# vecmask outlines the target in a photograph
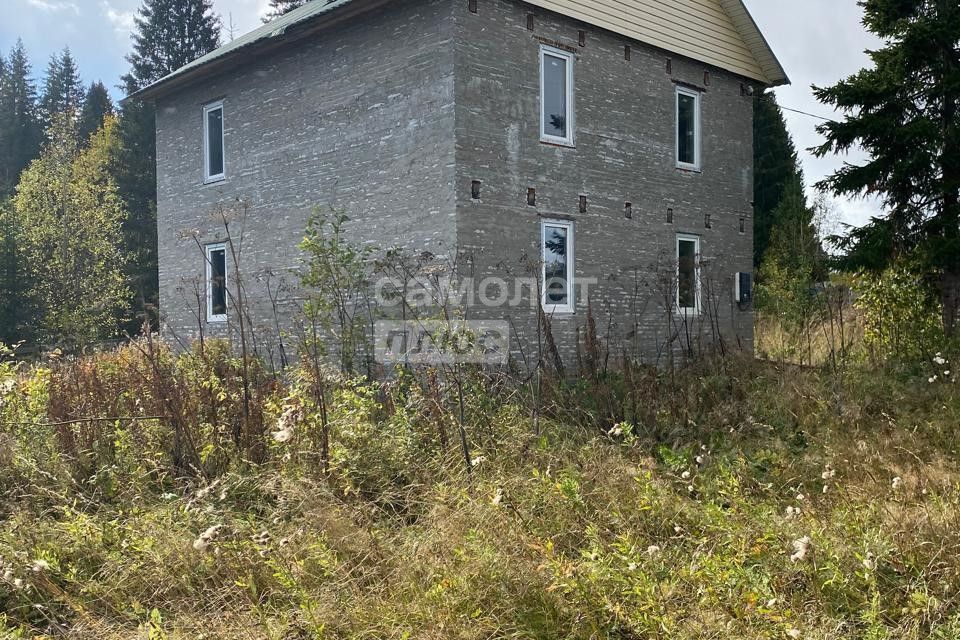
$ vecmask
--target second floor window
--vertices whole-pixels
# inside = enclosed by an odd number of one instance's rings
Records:
[[[701,151],[700,94],[696,91],[678,87],[676,97],[676,133],[677,167],[695,170],[700,170],[700,157]]]
[[[204,122],[204,182],[211,182],[224,179],[225,174],[224,131],[223,102],[217,102],[205,106],[203,110]]]
[[[574,141],[573,130],[573,70],[574,54],[548,46],[542,46],[540,53],[541,70],[540,77],[540,113],[541,124],[540,129],[541,141],[572,146]]]
[[[574,313],[573,223],[565,221],[544,221],[542,224],[543,304],[547,312]]]
[[[216,244],[206,246],[206,278],[207,306],[207,322],[225,322],[227,318],[227,301],[228,303],[226,248],[225,244]]]

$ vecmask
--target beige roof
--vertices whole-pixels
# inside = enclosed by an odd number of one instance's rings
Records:
[[[789,83],[785,72],[741,0],[527,0],[530,3],[660,48],[704,62],[772,86]],[[228,43],[188,64],[131,96],[149,99],[177,86],[229,65],[238,63],[264,49],[276,47],[374,7],[384,4],[389,0],[314,0]]]

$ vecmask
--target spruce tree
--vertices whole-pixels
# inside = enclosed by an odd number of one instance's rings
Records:
[[[18,41],[7,59],[5,81],[0,84],[0,200],[12,194],[21,173],[38,153],[43,137],[42,127],[39,121],[36,90],[31,78],[31,69],[22,41]]]
[[[271,20],[287,13],[308,3],[311,0],[270,0],[270,9],[265,18],[264,17],[264,22],[268,22]]]
[[[114,114],[114,107],[106,86],[101,82],[94,82],[89,87],[83,101],[83,106],[80,113],[78,128],[81,143],[86,143],[90,138],[103,124],[105,117]]]
[[[9,153],[9,143],[7,140],[9,124],[9,116],[3,109],[3,97],[6,91],[10,81],[6,60],[0,51],[0,203],[4,197],[2,180],[4,156]]]
[[[815,208],[809,205],[798,155],[781,110],[772,92],[759,95],[755,103],[754,138],[755,179],[754,184],[754,259],[758,278],[757,309],[774,315],[783,324],[794,329],[805,327],[814,305],[813,284],[826,277],[826,257],[822,249],[820,235],[815,223]]]
[[[17,276],[16,235],[16,228],[12,211],[12,203],[8,200],[0,200],[0,344],[14,344],[23,338],[19,331],[21,306],[19,299],[19,280]]]
[[[44,82],[43,94],[40,103],[41,113],[45,127],[49,127],[56,115],[68,113],[74,117],[78,114],[82,104],[84,93],[77,66],[68,48],[65,48],[59,56],[55,55],[51,57]]]
[[[118,181],[121,193],[130,214],[124,229],[127,252],[131,257],[128,274],[134,293],[136,317],[127,328],[135,331],[144,318],[155,319],[158,298],[157,250],[155,117],[153,105],[134,99],[124,102],[121,113],[120,132],[122,144]],[[123,86],[128,95],[153,83],[184,65],[215,49],[219,45],[220,21],[213,13],[212,0],[144,0],[135,20],[136,27],[132,37],[134,51],[127,59],[131,66],[131,71],[122,78]]]
[[[848,265],[881,269],[905,254],[923,263],[928,274],[938,283],[944,332],[954,335],[960,310],[960,4],[955,0],[862,0],[865,27],[886,42],[883,48],[868,53],[874,65],[828,88],[814,88],[819,101],[845,112],[842,122],[829,122],[818,128],[827,141],[815,151],[819,156],[846,152],[859,145],[871,158],[862,165],[847,164],[817,186],[839,195],[879,195],[885,203],[885,213],[839,242],[848,251]]]
[[[213,12],[213,0],[144,0],[135,19],[135,30],[132,36],[134,52],[126,57],[132,69],[123,79],[128,93],[145,87],[218,47],[220,36],[220,20]]]
[[[758,94],[754,108],[754,266],[759,268],[768,249],[771,233],[777,222],[777,212],[788,186],[802,184],[798,155],[791,137],[787,129],[784,117],[774,94],[770,92]]]

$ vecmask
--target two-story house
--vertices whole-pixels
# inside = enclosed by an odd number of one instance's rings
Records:
[[[565,354],[573,353],[590,307],[600,333],[640,354],[657,355],[672,347],[722,339],[731,348],[752,349],[753,321],[749,298],[752,245],[752,97],[764,88],[788,82],[783,69],[740,0],[315,0],[201,58],[135,95],[156,103],[160,293],[162,318],[168,330],[182,337],[229,334],[237,318],[230,293],[232,261],[217,207],[243,200],[244,215],[234,217],[230,237],[242,239],[241,273],[252,322],[268,328],[286,312],[276,276],[297,268],[307,217],[318,206],[347,213],[350,233],[360,242],[460,258],[457,268],[478,290],[466,312],[468,318],[509,319],[517,348],[536,344],[539,308],[549,317],[554,340]]]

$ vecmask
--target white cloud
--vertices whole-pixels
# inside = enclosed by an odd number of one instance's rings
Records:
[[[102,6],[105,16],[116,32],[119,32],[125,35],[130,33],[134,27],[134,11],[124,11],[118,10],[106,0],[102,0]]]
[[[80,15],[80,9],[74,2],[66,0],[26,0],[28,5],[37,9],[48,12],[71,11],[77,15]]]
[[[229,39],[228,31],[232,17],[235,37],[238,37],[262,25],[261,17],[266,14],[269,8],[269,0],[217,0],[215,10],[221,17],[223,25],[223,40]]]

